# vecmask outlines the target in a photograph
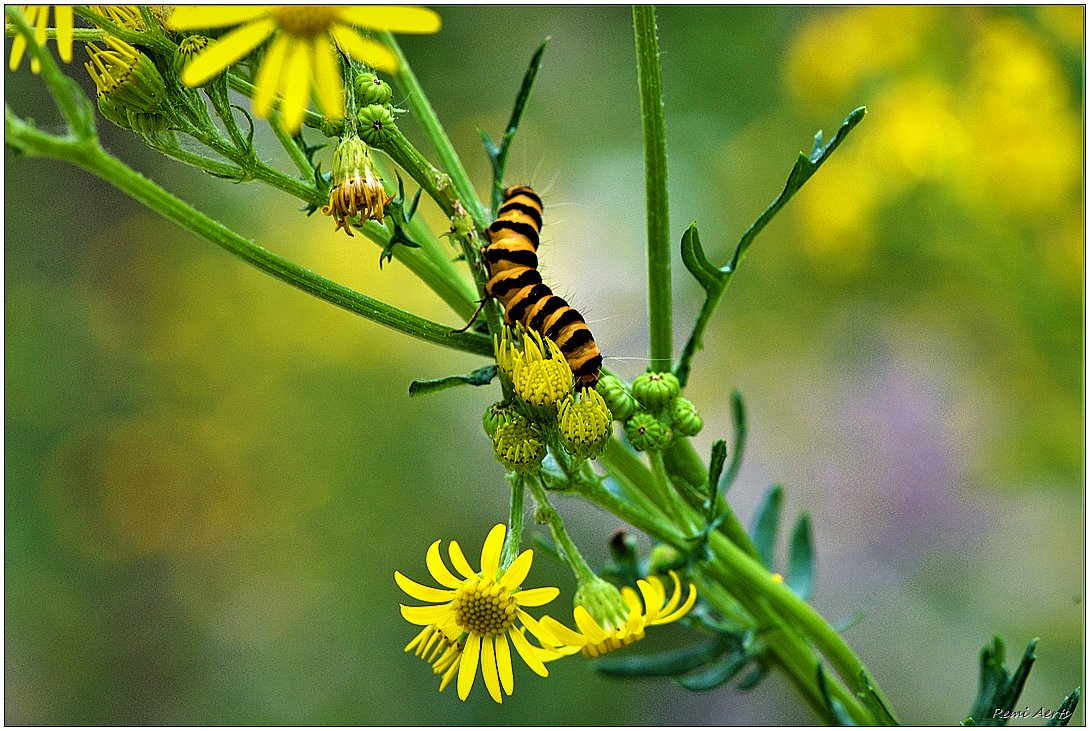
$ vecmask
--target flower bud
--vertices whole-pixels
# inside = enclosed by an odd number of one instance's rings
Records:
[[[625,434],[632,446],[638,451],[661,450],[668,446],[672,439],[672,431],[668,426],[646,412],[641,412],[634,415],[625,425]]]
[[[122,114],[127,120],[129,113],[157,114],[166,110],[166,88],[162,77],[150,58],[127,43],[106,35],[104,42],[108,48],[104,49],[92,44],[85,45],[90,60],[84,66],[95,83],[100,97],[107,100],[114,114],[110,119],[115,122]],[[119,125],[132,129],[130,123]]]
[[[392,91],[391,86],[372,72],[364,72],[357,75],[354,82],[358,102],[363,105],[369,105],[373,104],[384,105],[389,103],[392,97]]]
[[[358,137],[354,135],[343,139],[334,152],[332,170],[332,185],[328,204],[320,209],[322,214],[333,217],[337,224],[337,229],[343,229],[351,237],[355,216],[360,215],[359,224],[372,219],[382,223],[385,215],[385,206],[394,198],[387,193],[370,158],[369,147]]]
[[[589,580],[580,582],[574,596],[574,606],[583,608],[598,625],[604,635],[597,644],[584,646],[583,654],[591,657],[595,657],[632,644],[644,638],[645,634],[642,622],[633,626],[629,626],[629,617],[633,610],[626,602],[622,592],[605,580],[596,576]]]
[[[389,140],[392,133],[396,128],[393,113],[389,107],[377,104],[371,104],[360,109],[357,115],[362,139],[369,144],[380,146]]]
[[[585,458],[593,458],[601,454],[612,432],[613,417],[602,396],[593,389],[583,388],[577,396],[568,395],[558,405],[558,425],[562,443],[567,451],[576,457]]]
[[[636,378],[632,385],[632,393],[636,400],[646,409],[650,411],[659,411],[671,403],[678,395],[680,391],[680,385],[678,379],[671,373],[667,372],[663,373],[647,372]]]
[[[525,473],[537,470],[546,452],[545,440],[539,428],[525,417],[518,416],[507,423],[498,426],[494,433],[493,442],[495,457],[509,470]]]
[[[505,328],[503,336],[495,338],[494,342],[497,364],[507,374],[518,397],[525,403],[534,407],[551,407],[570,394],[574,384],[574,376],[558,346],[550,339],[534,331],[522,331],[522,348],[515,347],[511,330]]]
[[[677,433],[683,436],[694,436],[702,429],[703,421],[692,402],[684,398],[676,398],[672,408],[672,426]]]
[[[208,38],[200,35],[190,35],[182,39],[174,54],[173,61],[173,66],[176,73],[180,77],[185,67],[198,55],[205,50],[210,42]],[[209,83],[211,79],[208,81],[204,82],[201,86]],[[220,73],[211,78],[218,78]]]
[[[616,420],[625,421],[631,417],[636,407],[635,401],[627,390],[625,384],[619,379],[611,375],[602,375],[596,387],[597,391],[601,394],[610,411]]]
[[[483,426],[486,433],[490,438],[494,438],[496,430],[503,425],[509,423],[519,416],[512,402],[498,402],[491,405],[484,413],[482,417]]]

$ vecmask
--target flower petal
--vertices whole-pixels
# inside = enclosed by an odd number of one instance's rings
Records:
[[[54,10],[54,19],[56,30],[56,42],[59,56],[65,62],[70,62],[72,58],[72,52],[74,32],[74,19],[72,6],[64,5],[55,5]]]
[[[256,115],[267,118],[273,107],[279,89],[284,63],[289,46],[289,41],[287,35],[277,35],[270,44],[265,54],[255,80],[255,91],[253,99],[253,110]]]
[[[494,636],[490,635],[482,638],[481,670],[487,690],[495,702],[502,703],[502,699],[496,662],[494,643]]]
[[[533,553],[532,549],[527,549],[521,553],[507,569],[500,580],[501,584],[513,590],[518,588],[525,580],[531,568],[533,557]]]
[[[526,639],[521,630],[522,629],[512,629],[509,634],[518,653],[530,669],[543,678],[548,676],[548,671],[541,659],[537,655],[535,650]]]
[[[685,615],[692,607],[695,603],[697,596],[694,584],[689,584],[690,593],[682,606],[672,613],[654,620],[651,624],[657,625],[669,623],[675,621]]]
[[[483,578],[496,579],[499,566],[499,560],[506,532],[506,525],[499,522],[489,533],[484,543],[481,559],[481,572]]]
[[[503,689],[509,697],[513,692],[513,674],[510,648],[506,634],[498,634],[495,639],[495,653],[499,676]]]
[[[216,28],[235,25],[258,18],[267,14],[268,10],[267,6],[254,5],[206,6],[180,6],[176,7],[167,22],[168,27],[177,30],[186,30]]]
[[[573,613],[576,624],[580,631],[586,639],[586,644],[591,644],[596,645],[607,639],[607,634],[591,616],[587,610],[580,605],[575,607]]]
[[[339,65],[331,41],[324,37],[314,39],[314,79],[317,92],[317,98],[318,104],[325,116],[331,119],[341,119],[344,115],[343,82]]]
[[[426,555],[426,563],[429,570],[435,580],[441,585],[453,589],[461,587],[464,582],[456,577],[450,572],[442,558],[439,549],[441,541],[436,539],[429,548]]]
[[[477,578],[477,574],[473,570],[466,559],[457,541],[453,540],[449,543],[448,552],[455,570],[462,574],[464,578],[469,579]]]
[[[467,639],[459,664],[458,691],[459,698],[464,701],[468,696],[475,680],[480,653],[481,639],[480,635],[470,634]]]
[[[47,39],[48,11],[49,6],[40,6],[35,25],[35,41],[40,48],[44,48]],[[36,74],[40,72],[40,60],[35,56],[31,61],[31,66],[32,72]]]
[[[399,587],[407,594],[414,599],[427,602],[446,602],[452,600],[456,594],[456,591],[452,589],[446,590],[437,589],[420,584],[402,574],[398,571],[395,571],[395,580]]]
[[[435,33],[441,28],[441,18],[437,13],[429,9],[407,6],[351,6],[342,8],[339,13],[340,19],[353,25],[365,28],[389,31],[395,33]]]
[[[525,611],[518,609],[517,615],[524,625],[539,641],[542,645],[553,645],[560,644],[560,642],[553,633]]]
[[[439,605],[420,607],[400,605],[401,613],[404,618],[412,624],[421,625],[435,624],[441,626],[447,623],[443,620],[446,620],[450,617],[450,609],[448,605]]]
[[[276,28],[272,19],[265,19],[243,26],[231,31],[212,44],[185,67],[180,79],[188,86],[198,86],[225,70],[238,60],[246,56],[270,36]]]
[[[13,71],[17,70],[27,46],[27,42],[25,36],[21,33],[17,32],[13,39],[9,67]],[[20,9],[23,11],[24,19],[29,27],[34,27],[35,19],[40,10],[39,6],[29,6]],[[44,7],[40,11],[45,12]]]
[[[296,39],[290,49],[284,71],[281,76],[281,85],[282,96],[280,111],[285,131],[292,135],[299,130],[307,110],[311,87],[311,69],[312,47],[310,43]]]
[[[530,607],[541,606],[550,602],[556,598],[560,592],[558,588],[552,587],[543,587],[517,592],[512,595],[520,606],[528,606]]]
[[[330,31],[340,47],[354,59],[381,71],[389,73],[395,72],[399,64],[397,56],[385,46],[375,41],[363,38],[354,30],[347,26],[335,24]]]
[[[548,629],[561,643],[571,646],[581,647],[587,643],[585,638],[580,634],[572,630],[550,616],[546,615],[542,617],[540,624]]]
[[[681,598],[681,591],[680,580],[676,572],[672,571],[669,572],[673,582],[673,591],[671,596],[665,604],[654,613],[657,615],[666,615],[673,611],[677,606]],[[664,596],[665,598],[665,589]]]

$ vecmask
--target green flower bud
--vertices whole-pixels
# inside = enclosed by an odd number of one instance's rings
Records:
[[[558,405],[558,427],[563,445],[570,454],[582,458],[593,458],[601,454],[612,432],[613,417],[602,396],[595,390],[583,388],[576,399],[571,395],[566,396]]]
[[[694,436],[702,429],[703,421],[692,402],[684,398],[677,398],[672,408],[672,424],[675,431],[684,436]]]
[[[633,415],[637,404],[628,391],[625,384],[619,379],[611,375],[603,375],[596,386],[597,391],[601,394],[605,402],[615,419],[625,421]]]
[[[358,101],[364,105],[376,104],[383,105],[388,104],[392,97],[392,90],[389,84],[371,72],[365,72],[357,75],[354,82]]]
[[[129,124],[128,128],[137,133],[145,137],[149,137],[153,138],[166,131],[170,128],[170,120],[162,114],[133,112],[129,111],[127,114]]]
[[[483,426],[486,433],[490,438],[494,438],[496,430],[503,425],[509,423],[519,417],[519,415],[515,408],[514,404],[510,402],[498,402],[491,405],[484,413],[482,417]]]
[[[671,373],[667,372],[663,373],[647,372],[638,377],[632,384],[632,393],[636,400],[646,409],[652,411],[658,411],[669,405],[680,393],[680,385],[678,379]]]
[[[546,452],[545,440],[539,428],[526,418],[519,416],[508,423],[498,426],[493,437],[494,452],[498,460],[509,470],[526,473],[537,469]]]
[[[210,43],[209,39],[200,35],[190,35],[181,40],[173,58],[173,66],[176,73],[180,77],[185,67],[204,51]],[[217,74],[213,79],[218,78],[221,74]],[[211,79],[202,85],[209,83]]]
[[[641,412],[634,415],[625,425],[625,433],[632,446],[638,451],[661,450],[668,446],[673,437],[671,429],[665,424],[646,412]]]
[[[158,113],[166,110],[166,87],[162,77],[150,58],[126,43],[107,35],[103,41],[109,48],[103,49],[90,43],[85,46],[90,60],[84,65],[95,83],[100,97],[105,97],[112,106],[114,112],[137,113]]]
[[[389,139],[392,131],[396,129],[393,113],[389,107],[377,104],[371,104],[360,109],[357,115],[360,127],[359,134],[364,141],[373,145],[380,146]]]
[[[674,547],[664,544],[658,544],[653,547],[648,556],[648,574],[662,574],[669,570],[676,568],[676,564],[680,557],[680,553]]]
[[[594,576],[592,579],[580,582],[575,593],[573,604],[577,606],[582,606],[598,623],[601,628],[625,627],[631,608],[627,605],[620,590],[600,577]]]

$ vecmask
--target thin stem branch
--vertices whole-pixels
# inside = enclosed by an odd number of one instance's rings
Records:
[[[656,19],[654,6],[633,6],[633,16],[643,132],[648,239],[647,244],[650,355],[652,367],[660,371],[671,370],[673,358],[671,268],[664,100],[663,96]]]

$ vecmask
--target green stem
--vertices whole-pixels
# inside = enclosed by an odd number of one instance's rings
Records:
[[[30,126],[6,107],[5,112],[6,143],[27,155],[47,157],[73,163],[108,182],[165,218],[206,239],[261,270],[299,289],[344,309],[401,332],[435,344],[480,355],[492,355],[492,347],[488,339],[474,333],[451,333],[448,327],[414,315],[345,287],[284,259],[244,238],[185,203],[99,148],[46,134]]]
[[[399,63],[395,76],[399,85],[408,96],[407,102],[453,183],[454,188],[462,204],[472,217],[478,229],[484,230],[490,222],[470,180],[425,93],[393,35],[385,31],[380,31],[375,36],[398,57]]]
[[[550,502],[542,482],[537,474],[531,474],[527,479],[531,492],[538,504],[539,515],[544,516],[545,520],[549,525],[556,544],[560,552],[575,574],[577,579],[580,583],[597,579],[596,575],[570,538],[567,533],[562,519]]]
[[[653,6],[633,6],[633,16],[643,132],[647,215],[647,247],[649,326],[651,367],[660,371],[671,370],[673,358],[671,269],[664,100],[663,96],[655,11]]]
[[[306,180],[314,180],[314,168],[294,139],[285,131],[280,123],[279,114],[274,111],[270,116],[268,121],[275,136],[297,169]]]
[[[521,548],[524,523],[525,485],[523,476],[514,472],[507,476],[512,488],[509,518],[509,531],[500,558],[500,569],[505,570],[517,557]]]
[[[671,518],[679,529],[684,530],[690,526],[683,520],[679,504],[675,498],[676,494],[671,486],[664,466],[662,453],[658,451],[652,451],[647,454],[652,467],[652,485],[654,489],[654,495],[665,511]]]

